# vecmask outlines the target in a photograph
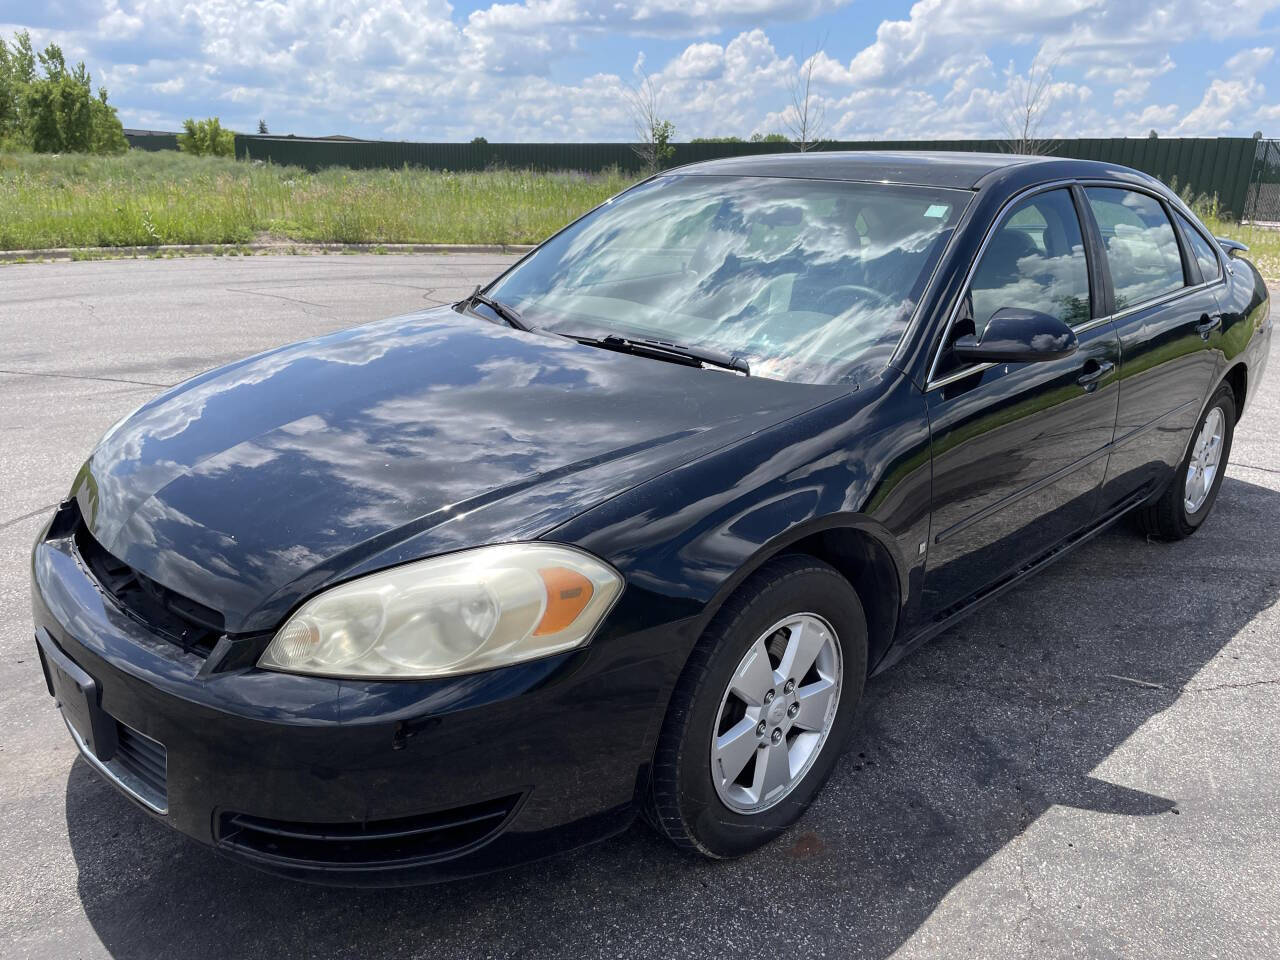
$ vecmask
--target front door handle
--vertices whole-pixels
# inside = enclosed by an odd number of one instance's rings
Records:
[[[1085,364],[1084,372],[1077,379],[1077,383],[1085,388],[1086,392],[1092,392],[1097,389],[1099,382],[1114,369],[1114,363],[1106,360],[1101,361],[1091,360]]]
[[[1196,327],[1196,330],[1200,335],[1203,340],[1208,340],[1211,332],[1221,325],[1222,319],[1220,314],[1211,317],[1207,315],[1202,315],[1199,322]]]

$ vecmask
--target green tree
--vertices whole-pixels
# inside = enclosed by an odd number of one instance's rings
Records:
[[[758,132],[751,135],[750,142],[757,143],[790,143],[789,137],[781,133],[776,133],[763,134]]]
[[[17,71],[33,77],[23,85],[18,100],[18,126],[21,137],[37,152],[71,152],[118,153],[128,148],[115,108],[109,106],[107,90],[100,87],[95,97],[92,88],[91,77],[83,62],[69,69],[62,51],[56,44],[50,44],[36,56],[41,74],[35,77],[34,67],[28,67],[29,38],[21,34],[15,41],[15,50],[10,52],[10,63],[17,62]]]
[[[235,136],[233,132],[222,128],[218,117],[213,117],[198,121],[189,118],[183,122],[184,132],[177,136],[179,150],[199,156],[212,156],[235,157]]]
[[[28,32],[22,31],[15,35],[11,46],[0,38],[0,139],[6,139],[20,135],[21,103],[26,87],[35,80],[35,56]]]
[[[104,87],[99,87],[96,96],[91,104],[93,119],[93,143],[92,152],[102,154],[116,154],[126,152],[129,148],[117,111],[108,102],[108,90]]]
[[[746,142],[737,136],[725,136],[723,137],[700,137],[694,138],[689,142],[694,143],[741,143]]]

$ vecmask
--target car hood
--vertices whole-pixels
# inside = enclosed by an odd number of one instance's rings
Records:
[[[231,633],[270,629],[305,595],[331,582],[387,565],[462,547],[537,537],[597,503],[702,454],[848,392],[850,387],[793,384],[688,367],[591,348],[556,336],[516,331],[441,308],[290,345],[198,376],[150,401],[109,431],[77,477],[74,493],[91,534],[107,551],[160,584],[221,612]]]

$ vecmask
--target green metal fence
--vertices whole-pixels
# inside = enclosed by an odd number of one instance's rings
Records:
[[[1244,210],[1245,218],[1254,223],[1273,225],[1280,225],[1280,140],[1258,140],[1248,197]]]
[[[304,167],[393,168],[407,166],[464,171],[496,167],[593,172],[615,168],[638,173],[642,163],[631,145],[624,143],[507,143],[473,144],[322,140],[302,138],[240,135],[235,139],[238,157]],[[1223,213],[1240,218],[1248,212],[1251,180],[1258,167],[1259,141],[1245,138],[1079,138],[1048,141],[1047,152],[1056,156],[1097,160],[1135,167],[1195,195],[1217,195]],[[1005,140],[955,140],[911,141],[900,140],[824,143],[823,150],[929,150],[1007,152]],[[785,143],[676,143],[673,165],[732,156],[789,151],[795,148]],[[170,147],[151,142],[169,138],[133,137],[131,144],[146,149]]]

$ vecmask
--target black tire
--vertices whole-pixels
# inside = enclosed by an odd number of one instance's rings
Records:
[[[1135,512],[1139,528],[1149,537],[1164,541],[1174,541],[1186,538],[1197,530],[1212,511],[1228,464],[1237,412],[1233,389],[1227,384],[1221,384],[1214,394],[1193,431],[1186,453],[1171,482],[1160,498],[1140,508]],[[1192,513],[1186,509],[1186,490],[1189,468],[1197,439],[1206,421],[1214,410],[1220,410],[1224,421],[1221,453],[1216,474],[1204,502]]]
[[[675,688],[659,739],[645,810],[646,820],[681,849],[716,859],[741,856],[769,842],[799,819],[826,781],[851,730],[862,694],[867,668],[867,627],[862,605],[848,581],[829,565],[808,556],[792,555],[774,558],[749,577],[717,613],[697,644]],[[711,740],[728,684],[751,645],[775,623],[800,612],[817,614],[831,625],[840,651],[841,677],[839,700],[829,732],[807,772],[775,806],[752,814],[737,813],[722,801],[711,778]]]

